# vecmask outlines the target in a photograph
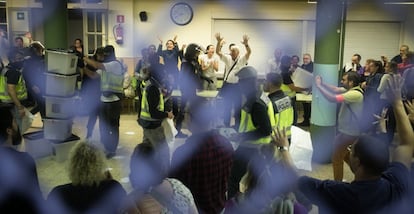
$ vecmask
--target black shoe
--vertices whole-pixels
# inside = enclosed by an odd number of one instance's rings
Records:
[[[116,152],[107,152],[106,154],[106,158],[109,159],[114,158],[112,157],[116,156]]]
[[[299,126],[306,127],[310,126],[310,122],[308,121],[303,121],[303,122],[296,124]]]
[[[177,133],[176,138],[186,138],[189,136],[185,134],[180,131],[179,133],[178,131],[178,135]]]

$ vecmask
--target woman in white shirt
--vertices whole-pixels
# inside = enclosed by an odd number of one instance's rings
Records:
[[[214,45],[208,45],[206,50],[206,54],[200,56],[199,60],[202,68],[202,77],[204,77],[203,82],[203,90],[216,90],[217,79],[215,74],[218,70],[219,59],[215,54],[214,56],[215,49]]]

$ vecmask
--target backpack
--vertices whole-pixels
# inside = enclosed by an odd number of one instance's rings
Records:
[[[137,80],[132,76],[128,73],[128,67],[123,61],[115,60],[120,63],[123,71],[122,71],[124,76],[123,81],[123,96],[127,98],[134,98],[136,95],[135,91],[136,89],[137,84]]]
[[[124,75],[123,88],[124,96],[127,98],[133,98],[136,96],[136,92],[137,82],[136,78],[132,76],[127,72],[125,72]]]

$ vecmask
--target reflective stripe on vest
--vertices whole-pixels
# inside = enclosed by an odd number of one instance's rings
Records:
[[[160,121],[162,120],[152,118],[149,110],[149,106],[147,98],[147,89],[146,87],[143,91],[143,93],[141,103],[141,110],[140,119],[146,120],[149,121]],[[159,103],[157,107],[158,110],[160,111],[164,111],[164,99],[162,94],[160,90],[160,92]]]
[[[290,99],[287,95],[286,97],[283,98],[278,100],[273,102],[269,107],[268,105],[268,113],[270,120],[272,128],[277,128],[277,127],[281,130],[286,127],[286,132],[287,136],[291,136],[291,131],[290,129],[293,123],[294,115],[293,107],[292,107]],[[276,110],[274,109],[277,108]]]
[[[0,76],[0,99],[2,102],[9,103],[13,103],[13,101],[9,95],[7,85],[7,78],[4,74],[7,72],[2,72],[2,74]],[[20,75],[18,82],[16,86],[16,93],[18,100],[23,100],[27,99],[27,91],[24,79],[23,80],[22,75]]]
[[[287,95],[292,98],[294,98],[296,96],[296,92],[290,89],[288,85],[284,84],[282,84],[280,89]]]
[[[241,116],[239,129],[239,133],[242,133],[252,131],[256,129],[252,121],[251,114],[242,109],[241,112]],[[255,140],[244,142],[241,143],[244,144],[266,144],[270,143],[271,139],[271,137],[270,136],[266,136]]]
[[[101,74],[101,91],[103,92],[108,91],[106,92],[123,93],[123,82],[124,78],[123,74],[115,74],[111,72],[103,71]]]

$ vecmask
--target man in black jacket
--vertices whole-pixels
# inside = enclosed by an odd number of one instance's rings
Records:
[[[34,160],[29,154],[15,150],[13,146],[20,144],[22,139],[21,135],[16,122],[10,110],[11,107],[2,105],[0,109],[0,155],[1,159],[0,164],[0,213],[42,213],[43,205],[43,198],[40,190],[36,167]]]
[[[151,65],[148,69],[144,69],[144,78],[147,82],[147,85],[143,92],[141,104],[141,112],[140,116],[138,120],[139,125],[143,128],[143,140],[147,139],[154,144],[154,147],[160,150],[162,156],[169,157],[169,151],[165,136],[163,127],[161,125],[162,121],[166,118],[172,119],[174,116],[171,111],[166,112],[165,109],[164,94],[162,76],[163,72],[161,64],[156,65]],[[169,160],[169,158],[163,158],[165,160]],[[165,163],[168,165],[170,163]]]

